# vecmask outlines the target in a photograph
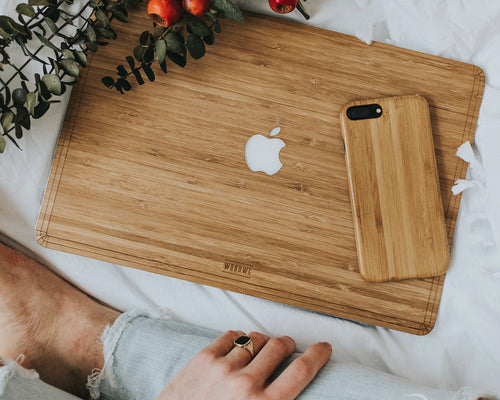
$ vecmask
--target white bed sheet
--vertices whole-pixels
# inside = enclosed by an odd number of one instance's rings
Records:
[[[486,73],[487,82],[474,145],[474,151],[462,200],[452,251],[452,263],[446,278],[436,326],[430,334],[421,337],[382,328],[367,326],[310,312],[268,301],[43,248],[34,239],[34,230],[68,98],[68,93],[61,104],[53,107],[45,118],[36,122],[30,133],[21,142],[22,152],[10,145],[0,159],[0,232],[26,247],[38,259],[89,294],[121,310],[163,307],[178,320],[223,331],[229,329],[257,330],[273,335],[287,334],[295,338],[301,350],[315,341],[328,340],[334,345],[334,360],[356,362],[409,378],[417,382],[439,388],[456,389],[466,386],[478,387],[500,397],[500,197],[500,2],[489,0],[466,1],[460,0],[308,0],[305,4],[312,17],[309,24],[358,36],[367,42],[372,39],[480,65]],[[237,3],[244,8],[272,15],[265,0],[241,0]],[[13,13],[17,0],[0,1],[0,13]],[[297,12],[285,17],[304,22]]]

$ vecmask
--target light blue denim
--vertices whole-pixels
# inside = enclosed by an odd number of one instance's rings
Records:
[[[196,353],[215,339],[221,333],[173,321],[160,313],[156,314],[133,311],[122,314],[111,326],[106,328],[101,338],[103,343],[105,364],[102,370],[96,370],[89,378],[88,387],[92,399],[109,400],[154,400],[172,378]],[[324,399],[347,400],[394,400],[398,399],[435,400],[477,400],[482,394],[470,390],[462,390],[458,392],[444,391],[420,386],[398,377],[354,364],[337,363],[330,361],[299,397],[300,400],[317,400]],[[0,368],[0,400],[74,400],[78,398],[53,387],[41,381],[36,372],[26,370],[11,360],[3,360],[5,365]],[[295,357],[291,357],[281,368],[282,370]]]

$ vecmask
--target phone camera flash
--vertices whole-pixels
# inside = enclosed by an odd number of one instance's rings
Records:
[[[380,114],[382,110],[379,108],[377,108],[376,111],[379,115]]]

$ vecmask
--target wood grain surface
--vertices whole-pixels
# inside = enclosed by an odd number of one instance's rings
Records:
[[[377,43],[368,46],[352,37],[276,18],[245,13],[245,25],[223,20],[222,31],[200,61],[189,58],[185,69],[169,64],[166,76],[157,68],[157,81],[137,87],[125,95],[105,89],[99,79],[115,73],[115,67],[131,54],[141,32],[151,27],[143,5],[131,11],[129,24],[114,24],[120,40],[98,50],[72,94],[37,225],[36,236],[44,246],[280,302],[328,314],[418,334],[427,334],[435,323],[444,277],[375,284],[364,281],[359,273],[339,113],[342,105],[353,100],[420,93],[429,101],[449,242],[452,238],[461,197],[453,197],[450,190],[455,179],[465,177],[466,165],[455,156],[456,149],[465,141],[473,139],[484,83],[483,71],[474,66]],[[274,127],[283,127],[279,136],[286,144],[279,154],[284,167],[273,176],[252,172],[246,166],[244,152],[246,140],[256,133],[265,135]]]
[[[346,153],[346,160],[350,189],[360,272],[362,277],[369,282],[381,282],[414,278],[432,277],[445,273],[449,265],[449,249],[439,182],[428,103],[422,96],[412,95],[351,102],[342,108],[341,121]],[[362,119],[350,119],[349,112],[360,107],[373,107],[376,118]]]

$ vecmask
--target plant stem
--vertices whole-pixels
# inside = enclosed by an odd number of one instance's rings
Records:
[[[301,1],[302,0],[298,0],[297,6],[297,10],[303,15],[306,20],[309,20],[310,18],[310,17],[307,12],[306,12],[304,7]]]

